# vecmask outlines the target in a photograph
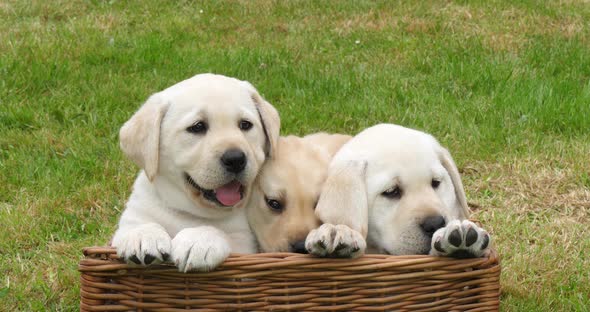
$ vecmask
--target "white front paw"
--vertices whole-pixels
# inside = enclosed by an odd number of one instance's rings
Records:
[[[171,247],[171,239],[167,232],[161,225],[154,223],[150,223],[132,227],[117,230],[113,238],[112,246],[116,247],[118,256],[126,261],[127,263],[145,265],[154,264],[166,261],[170,253]]]
[[[358,232],[345,225],[334,225],[325,223],[317,229],[312,230],[308,235],[306,239],[305,246],[308,252],[311,254],[322,257],[337,257],[354,258],[363,254],[366,248],[366,242],[362,235]]]
[[[491,239],[489,234],[484,230],[472,222],[467,220],[454,220],[444,227],[436,231],[433,235],[430,255],[438,256],[447,256],[457,258],[477,258],[489,254],[489,248]]]
[[[193,270],[200,271],[211,271],[220,265],[229,256],[231,249],[224,233],[216,228],[208,226],[184,229],[177,234],[172,241],[172,260],[181,272],[185,272]]]

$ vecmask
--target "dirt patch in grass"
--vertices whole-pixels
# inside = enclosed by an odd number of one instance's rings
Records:
[[[113,30],[121,26],[121,19],[113,14],[109,13],[108,14],[98,15],[94,17],[94,23],[97,28],[104,32],[112,31]]]
[[[587,37],[588,22],[581,15],[544,15],[537,12],[532,13],[523,8],[514,7],[500,7],[496,8],[478,7],[474,5],[461,5],[450,3],[443,6],[433,5],[418,13],[412,8],[402,7],[398,8],[392,7],[382,11],[370,10],[360,14],[341,16],[332,19],[314,18],[306,21],[306,27],[314,27],[322,25],[330,25],[335,33],[341,36],[345,36],[355,32],[371,32],[402,31],[412,35],[418,35],[423,34],[437,36],[446,36],[462,38],[479,38],[484,46],[496,52],[504,51],[517,53],[531,41],[532,37],[543,36],[555,37],[568,39],[577,36]]]
[[[589,291],[588,284],[583,282],[583,272],[590,270],[590,260],[586,257],[581,257],[590,247],[586,226],[590,221],[590,191],[583,181],[584,173],[590,172],[590,163],[582,161],[587,156],[588,145],[580,144],[579,149],[568,156],[562,157],[558,155],[542,155],[531,157],[508,157],[496,163],[475,162],[463,168],[467,189],[475,206],[474,217],[490,230],[495,240],[495,245],[501,255],[503,268],[502,282],[505,293],[512,296],[540,298],[568,288],[572,294],[583,294]]]
[[[354,31],[362,30],[367,31],[381,31],[385,29],[394,29],[398,28],[398,20],[383,13],[376,13],[371,10],[369,12],[335,21],[333,28],[336,33],[340,35],[347,35]]]
[[[585,31],[589,26],[582,16],[551,16],[528,12],[518,7],[485,9],[453,4],[449,4],[439,11],[433,13],[436,17],[442,20],[443,30],[461,34],[468,37],[480,37],[484,45],[495,51],[506,51],[517,52],[527,44],[533,36],[545,36],[569,38],[578,35],[586,36]]]
[[[570,214],[575,213],[584,215],[586,221],[590,220],[590,191],[579,183],[580,172],[570,167],[561,168],[551,167],[541,159],[526,159],[524,160],[506,160],[502,163],[492,164],[480,164],[478,169],[490,176],[484,181],[480,181],[475,186],[475,191],[480,192],[487,189],[491,189],[501,197],[503,206],[511,207],[520,213],[552,209]]]

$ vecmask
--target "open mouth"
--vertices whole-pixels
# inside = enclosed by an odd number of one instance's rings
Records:
[[[204,198],[217,204],[226,207],[230,207],[235,205],[242,200],[244,191],[244,187],[238,180],[234,180],[226,184],[215,189],[207,189],[203,188],[196,183],[186,172],[185,175],[185,179],[188,184],[195,189],[201,192]]]

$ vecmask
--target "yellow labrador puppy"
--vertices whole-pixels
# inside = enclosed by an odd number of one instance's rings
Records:
[[[368,246],[368,252],[386,253],[394,255],[421,254],[460,257],[480,257],[488,251],[490,237],[484,230],[468,220],[469,210],[459,173],[449,152],[440,145],[434,137],[419,131],[389,124],[380,124],[364,130],[341,148],[330,165],[329,174],[315,212],[325,224],[310,233],[306,242],[306,248],[313,254],[320,256],[353,257],[361,255]]]
[[[273,158],[265,163],[255,183],[251,202],[247,209],[249,222],[258,240],[260,251],[265,252],[287,252],[306,253],[305,244],[305,239],[310,230],[317,228],[320,223],[314,212],[321,190],[322,185],[327,175],[328,166],[334,154],[351,137],[346,135],[318,133],[301,138],[294,136],[280,137],[278,145],[278,151]]]
[[[280,121],[277,111],[263,99],[250,83],[219,75],[209,74],[200,74],[172,86],[151,96],[147,101],[123,126],[120,132],[120,144],[124,153],[143,169],[138,176],[112,241],[119,256],[129,262],[146,265],[163,261],[170,257],[180,271],[197,270],[210,271],[224,261],[231,251],[245,253],[256,252],[256,243],[247,221],[245,206],[252,191],[251,186],[263,163],[274,151],[279,134]]]

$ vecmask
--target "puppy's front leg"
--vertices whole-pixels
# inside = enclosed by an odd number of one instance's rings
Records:
[[[312,230],[308,235],[305,242],[305,247],[309,253],[317,256],[324,257],[355,258],[363,254],[366,248],[366,242],[362,235],[358,232],[345,225],[334,225],[326,223],[322,225],[317,229]]]
[[[217,228],[210,226],[199,226],[201,227],[188,228],[181,231],[176,235],[172,241],[172,260],[181,272],[185,272],[193,270],[198,271],[211,271],[220,265],[229,256],[231,249],[229,242],[225,233]]]
[[[112,242],[112,246],[116,247],[118,256],[125,260],[128,263],[132,263],[144,265],[154,264],[166,261],[169,256],[171,247],[170,243],[171,239],[169,235],[163,227],[156,223],[146,223],[137,225],[126,225],[119,228],[114,235]]]
[[[368,222],[368,208],[365,177],[367,162],[363,160],[343,160],[332,163],[318,203],[315,213],[324,224],[307,235],[305,246],[309,253],[321,257],[348,257],[353,258],[361,256],[365,252],[366,246],[365,238],[367,234]]]

